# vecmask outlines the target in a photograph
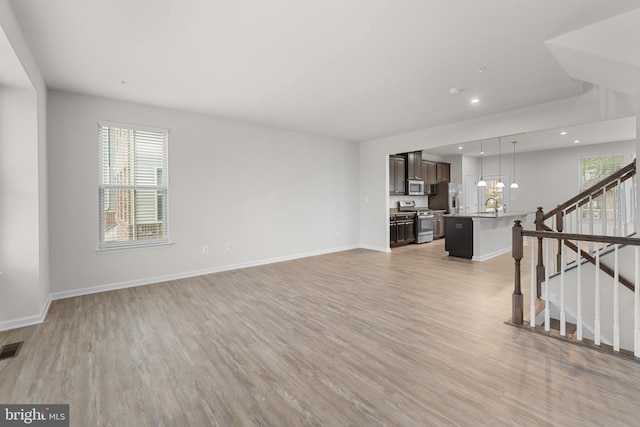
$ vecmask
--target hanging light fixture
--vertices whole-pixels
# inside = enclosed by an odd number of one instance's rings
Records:
[[[483,150],[482,146],[483,142],[481,139],[480,152],[481,168],[481,172],[480,179],[477,184],[478,187],[486,187],[486,182],[483,177]]]
[[[510,188],[519,188],[519,186],[516,180],[516,164],[515,160],[516,152],[516,147],[517,141],[512,141],[513,147],[513,168],[514,178],[512,183],[510,186]]]
[[[505,186],[502,180],[501,169],[501,136],[499,139],[499,182],[496,184],[496,188],[502,188]]]

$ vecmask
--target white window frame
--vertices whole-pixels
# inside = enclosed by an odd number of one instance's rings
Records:
[[[169,214],[168,141],[169,129],[144,126],[106,121],[98,121],[98,145],[99,151],[98,176],[99,222],[98,228],[99,238],[98,252],[110,252],[171,245],[169,238]],[[146,184],[122,185],[111,182],[105,182],[104,165],[110,160],[105,158],[105,144],[109,144],[109,139],[105,137],[106,128],[116,128],[131,131],[139,131],[156,133],[162,135],[162,168],[163,182],[158,183],[156,179],[153,185]],[[108,190],[131,190],[162,191],[163,211],[161,220],[162,224],[162,238],[133,239],[124,241],[105,241],[105,232],[107,228],[105,222],[105,201],[111,204],[116,203],[105,196]],[[157,196],[155,202],[156,218],[157,216]],[[110,174],[108,181],[113,181]],[[111,156],[112,151],[108,151]],[[134,218],[134,228],[136,223]]]
[[[503,210],[506,202],[508,201],[510,196],[509,181],[509,173],[503,173],[501,174],[488,174],[484,175],[485,181],[499,181],[502,177],[502,182],[506,185],[501,189],[502,195],[502,204],[498,206],[498,210]],[[493,209],[485,206],[487,198],[487,191],[489,187],[488,185],[482,187],[478,187],[479,196],[478,200],[480,204],[478,211],[489,211]]]
[[[578,159],[578,191],[579,193],[585,190],[590,187],[583,187],[583,173],[582,169],[583,165],[583,161],[589,159],[597,159],[611,157],[621,157],[621,164],[620,168],[623,168],[628,162],[628,156],[623,153],[610,153],[608,154],[581,156]],[[583,220],[591,220],[590,215],[589,209],[581,208]],[[595,223],[603,223],[602,211],[599,218],[594,218],[593,221]],[[598,181],[606,178],[606,176],[601,176],[603,177],[599,177]]]

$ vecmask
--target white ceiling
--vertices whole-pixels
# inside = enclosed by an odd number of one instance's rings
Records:
[[[267,126],[358,141],[362,141],[547,102],[581,94],[583,85],[571,79],[544,45],[547,40],[638,7],[638,0],[482,0],[325,0],[321,1],[277,0],[108,0],[11,0],[11,4],[48,86],[53,88],[214,115]],[[463,91],[452,96],[448,89],[457,85]],[[468,102],[474,95],[482,100],[474,106]]]
[[[511,153],[513,149],[512,142],[517,141],[516,152],[525,152],[577,147],[587,145],[621,141],[636,140],[636,117],[628,117],[619,119],[603,121],[574,126],[570,126],[554,129],[550,129],[515,135],[506,135],[484,140],[482,147],[485,156],[498,155],[499,140],[502,139],[502,153]],[[443,156],[459,155],[461,154],[479,157],[480,153],[480,140],[433,148],[429,148],[427,152]]]

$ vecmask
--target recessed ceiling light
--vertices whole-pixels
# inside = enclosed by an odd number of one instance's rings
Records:
[[[565,135],[568,133],[566,131],[562,131],[561,133],[560,131],[560,135]]]
[[[572,142],[575,144],[580,143],[580,140],[577,140],[577,139]]]
[[[469,101],[471,102],[469,103],[476,104],[480,102],[479,98],[473,98]]]
[[[450,94],[458,94],[463,90],[459,87],[455,86],[456,87],[451,87],[449,90]]]
[[[458,150],[462,150],[463,148],[464,147],[460,146],[459,145]]]

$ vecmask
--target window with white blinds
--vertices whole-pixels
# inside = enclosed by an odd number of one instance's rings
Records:
[[[99,126],[99,217],[100,249],[115,249],[168,243],[168,169],[168,130],[142,127],[100,121]]]

